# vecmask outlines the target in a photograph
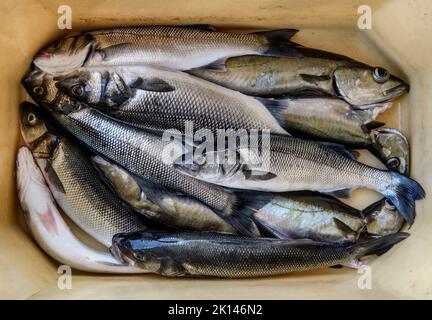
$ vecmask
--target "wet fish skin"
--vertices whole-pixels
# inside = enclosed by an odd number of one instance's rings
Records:
[[[135,67],[101,68],[89,68],[78,70],[69,75],[60,78],[56,85],[62,92],[76,99],[100,110],[118,119],[141,128],[149,128],[161,130],[174,128],[185,132],[185,121],[191,121],[196,129],[204,128],[214,131],[218,129],[268,129],[273,132],[287,134],[263,104],[258,100],[183,73],[159,69],[151,67],[141,66]]]
[[[372,106],[365,110],[357,110],[342,100],[334,98],[299,96],[294,98],[276,99],[265,100],[261,99],[268,109],[279,122],[282,127],[292,134],[303,137],[307,137],[324,141],[330,141],[351,146],[364,147],[373,143],[368,125],[376,123],[375,120],[378,115],[391,107],[391,103],[385,103]]]
[[[34,159],[30,150],[26,147],[22,147],[17,151],[16,171],[16,175],[18,198],[25,215],[26,221],[33,237],[40,247],[50,256],[62,264],[68,265],[74,269],[88,272],[120,274],[147,273],[142,269],[124,265],[117,260],[108,252],[97,250],[87,246],[74,235],[62,217],[56,206],[55,202],[40,170]]]
[[[381,236],[396,233],[400,231],[403,225],[404,221],[402,216],[391,202],[385,199],[381,199],[367,207],[362,211],[362,213],[367,221],[367,232],[370,234],[377,235]]]
[[[126,209],[120,201],[112,195],[99,179],[98,175],[86,155],[75,142],[55,131],[48,118],[42,114],[41,109],[31,103],[23,103],[20,109],[21,129],[26,144],[31,148],[32,152],[57,203],[63,210],[75,223],[99,242],[108,247],[111,245],[113,235],[120,232],[129,232],[147,229],[144,223],[139,216]]]
[[[214,213],[211,209],[200,202],[174,191],[163,188],[143,179],[137,178],[118,166],[98,156],[93,156],[92,161],[99,169],[118,196],[135,210],[149,218],[167,226],[183,230],[202,231],[216,231],[221,232],[236,233],[235,229]]]
[[[317,95],[329,95],[341,98],[353,105],[366,109],[368,105],[384,102],[394,99],[407,92],[410,87],[402,80],[389,74],[387,70],[377,67],[371,67],[347,57],[319,50],[298,46],[297,50],[302,53],[302,57],[298,58],[273,57],[250,55],[228,58],[223,69],[219,70],[203,67],[186,71],[189,73],[202,78],[249,95],[276,97],[286,95],[295,95],[307,93]]]
[[[340,264],[345,264],[362,257],[388,248],[406,238],[408,234],[402,233],[382,237],[358,244],[352,245],[341,245],[327,244],[305,240],[290,241],[277,239],[261,238],[246,238],[240,236],[216,233],[197,233],[161,232],[140,232],[116,235],[113,239],[113,245],[110,250],[116,258],[135,267],[141,267],[148,271],[171,277],[204,277],[237,278],[268,276],[328,267]]]
[[[75,36],[65,38],[40,51],[34,59],[34,64],[40,69],[46,72],[57,75],[67,73],[80,67],[101,66],[134,65],[144,64],[149,65],[157,65],[176,70],[185,70],[202,66],[233,56],[245,54],[271,54],[295,56],[301,56],[289,40],[298,30],[286,29],[248,34],[217,32],[210,25],[206,28],[201,25],[197,28],[192,27],[168,26],[127,27],[86,32]]]
[[[311,239],[315,241],[338,243],[352,243],[356,241],[365,226],[365,222],[360,211],[345,204],[335,198],[316,193],[298,192],[291,192],[278,195],[254,214],[255,221],[265,229],[279,238],[286,239]]]
[[[180,157],[174,161],[174,167],[184,174],[201,180],[232,188],[244,189],[271,192],[278,192],[306,190],[330,193],[340,190],[366,188],[379,192],[391,201],[410,224],[412,224],[415,216],[415,200],[424,198],[425,193],[422,187],[417,182],[398,173],[381,170],[371,167],[349,158],[323,145],[313,141],[300,139],[294,137],[271,134],[270,139],[270,150],[260,150],[255,148],[231,150],[227,149],[195,155],[193,150],[185,157]],[[231,162],[232,158],[229,153],[236,152],[239,156]],[[264,168],[258,164],[266,164]],[[214,162],[211,157],[219,160]]]

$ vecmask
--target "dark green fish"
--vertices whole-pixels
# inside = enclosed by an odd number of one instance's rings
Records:
[[[272,57],[264,57],[253,55],[229,58],[224,65],[215,70],[215,68],[204,67],[188,71],[191,74],[249,95],[260,96],[274,96],[301,94],[306,92],[320,95],[325,94],[341,98],[352,105],[365,109],[369,105],[388,101],[397,98],[408,91],[408,85],[401,80],[390,74],[386,69],[379,67],[372,67],[353,60],[347,57],[323,51],[298,46],[295,48],[303,54],[298,58]]]

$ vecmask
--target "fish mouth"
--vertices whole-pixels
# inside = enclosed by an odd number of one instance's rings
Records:
[[[386,97],[396,97],[400,96],[405,93],[409,92],[409,85],[405,84],[406,83],[402,83],[392,88],[388,89],[383,92],[383,96]]]

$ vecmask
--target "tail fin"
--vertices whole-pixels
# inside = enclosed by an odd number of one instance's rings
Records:
[[[421,199],[425,197],[425,192],[421,185],[412,179],[411,179],[396,172],[389,172],[395,182],[393,183],[392,187],[388,188],[382,192],[396,207],[401,214],[403,216],[410,226],[413,224],[415,217],[415,200]]]
[[[273,197],[275,196],[271,193],[248,191],[235,191],[234,193],[237,198],[237,202],[231,214],[221,213],[220,216],[233,226],[238,232],[244,235],[253,237],[260,236],[260,232],[253,219],[254,213],[260,209],[270,201]]]
[[[297,45],[289,40],[299,31],[296,29],[279,29],[277,30],[259,32],[253,33],[257,35],[262,36],[266,39],[268,43],[268,47],[264,54],[272,56],[284,56],[296,58],[303,58],[303,53],[296,49]]]
[[[405,239],[409,236],[409,233],[400,232],[394,234],[388,235],[373,239],[360,243],[354,245],[353,247],[355,251],[355,257],[360,258],[368,255],[377,254],[381,254],[388,250],[396,244]]]

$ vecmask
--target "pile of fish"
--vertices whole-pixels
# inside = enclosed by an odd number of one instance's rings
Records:
[[[23,102],[20,108],[20,124],[24,144],[17,154],[17,177],[18,195],[33,237],[48,254],[60,262],[84,271],[114,273],[156,273],[168,276],[215,277],[247,277],[266,276],[340,265],[358,268],[364,256],[382,254],[409,235],[400,231],[404,224],[413,225],[415,217],[415,201],[426,196],[422,187],[409,177],[409,149],[407,140],[398,130],[384,127],[376,118],[392,106],[392,101],[408,91],[408,85],[381,67],[372,67],[347,57],[301,46],[291,40],[298,30],[287,29],[250,33],[224,33],[208,25],[130,27],[87,32],[61,39],[38,53],[21,83],[35,103]],[[381,200],[360,211],[338,200],[358,188],[371,189],[383,195]],[[359,162],[354,149],[369,149],[389,170],[381,170]],[[108,250],[94,248],[74,234],[60,212]],[[237,143],[247,137],[248,149]],[[216,142],[222,131],[225,135],[222,143]]]

